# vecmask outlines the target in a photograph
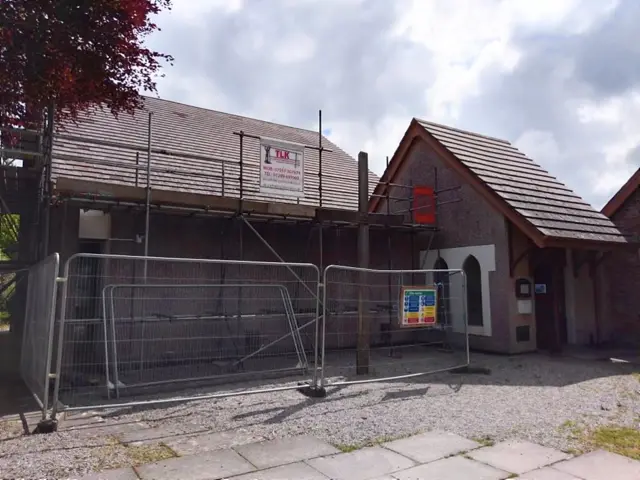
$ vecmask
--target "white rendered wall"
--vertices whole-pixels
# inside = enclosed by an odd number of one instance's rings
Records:
[[[469,326],[469,334],[491,336],[491,312],[489,272],[496,271],[495,254],[495,245],[485,245],[444,249],[440,249],[439,253],[441,258],[446,262],[449,269],[461,269],[465,260],[469,255],[473,255],[480,264],[481,272],[483,326]],[[459,306],[451,304],[451,314],[454,332],[464,332],[463,309]],[[438,250],[431,250],[427,252],[422,251],[420,255],[421,265],[426,269],[433,269],[438,256]],[[450,298],[455,299],[463,299],[462,285],[460,281],[452,279],[450,283]],[[427,280],[430,284],[434,280],[430,275]]]

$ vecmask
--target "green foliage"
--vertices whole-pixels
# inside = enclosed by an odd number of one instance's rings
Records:
[[[15,254],[15,248],[17,245],[20,217],[16,214],[2,214],[0,217],[0,261],[5,261],[14,258]]]
[[[103,106],[114,113],[131,112],[143,105],[140,90],[156,92],[156,78],[163,61],[172,61],[172,56],[148,49],[143,41],[159,28],[154,22],[156,14],[171,8],[171,0],[1,0],[0,5],[0,103],[0,126],[21,127],[39,123],[40,113],[55,103],[55,124],[59,126],[66,120],[75,120],[80,112],[95,106]],[[2,139],[11,145],[16,139],[6,135]]]
[[[15,258],[17,249],[19,224],[19,215],[13,214],[0,215],[0,261],[6,261]],[[15,274],[12,273],[8,274],[0,275],[0,330],[6,330],[9,325],[10,316],[9,311],[9,302],[15,291]]]

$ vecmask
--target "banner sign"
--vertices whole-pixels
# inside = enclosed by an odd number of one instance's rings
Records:
[[[304,146],[298,144],[265,138],[260,138],[260,192],[287,196],[304,197]]]
[[[410,287],[403,287],[401,291],[400,319],[401,327],[411,327],[432,326],[436,324],[437,320],[437,288],[429,286],[412,286]]]

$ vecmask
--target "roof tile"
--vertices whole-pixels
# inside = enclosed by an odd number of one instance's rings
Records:
[[[145,110],[132,115],[121,114],[116,120],[109,111],[97,109],[81,116],[77,124],[65,124],[65,131],[54,140],[52,178],[64,177],[134,186],[146,186],[148,111],[152,111],[152,148],[176,152],[177,155],[153,153],[151,159],[151,186],[155,189],[164,189],[230,197],[240,197],[239,138],[234,132],[242,131],[250,135],[265,137],[312,146],[318,146],[318,132],[296,128],[149,97],[145,97]],[[324,151],[322,157],[322,187],[323,207],[356,210],[358,201],[358,174],[357,161],[323,136],[323,146],[332,152]],[[245,199],[269,202],[294,203],[313,206],[319,206],[318,151],[310,148],[305,150],[305,197],[300,199],[261,193],[259,189],[259,140],[245,137],[243,151],[243,193]],[[369,186],[372,193],[379,179],[370,171]],[[134,148],[103,145],[100,141],[127,145]],[[201,159],[180,157],[180,154],[201,156]]]
[[[610,243],[626,243],[627,239],[610,220],[592,207],[523,153],[506,141],[469,132],[417,119],[420,125],[484,183],[489,188],[545,236],[563,239],[595,241]]]

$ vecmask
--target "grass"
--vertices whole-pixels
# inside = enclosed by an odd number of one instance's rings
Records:
[[[566,421],[558,429],[565,430],[569,433],[569,438],[579,444],[581,448],[575,448],[567,452],[575,455],[579,455],[587,451],[602,449],[634,459],[640,460],[640,430],[630,427],[623,427],[614,425],[602,426],[591,429],[587,429],[573,421]]]
[[[371,441],[361,443],[347,444],[334,444],[334,447],[341,451],[343,453],[348,453],[364,448],[378,446],[382,444],[408,437],[415,434],[404,434],[406,435],[390,436],[383,436]]]
[[[177,457],[176,453],[163,443],[157,444],[123,445],[116,437],[108,436],[104,445],[96,449],[95,454],[97,461],[96,470],[99,471],[122,467],[138,466],[172,458]],[[122,462],[113,462],[112,458],[121,458]]]
[[[99,471],[109,468],[114,468],[110,463],[111,458],[117,455],[118,449],[122,447],[117,438],[110,436],[106,436],[104,445],[95,449],[93,454],[96,459],[96,464],[95,469]],[[126,464],[121,466],[127,466]]]
[[[575,421],[571,420],[567,420],[562,423],[558,429],[560,431],[565,431],[569,434],[569,438],[573,440],[580,440],[584,433],[584,428]]]
[[[415,435],[416,433],[409,434],[394,436],[384,436],[374,440],[362,443],[346,444],[334,444],[334,447],[341,451],[343,453],[349,453],[364,448],[378,446],[384,443],[386,443]],[[487,447],[495,445],[495,440],[489,436],[485,436],[481,437],[471,438],[482,446]],[[460,452],[458,453],[451,456],[461,455],[465,456],[466,452]]]
[[[343,453],[349,453],[360,449],[365,447],[365,445],[363,444],[335,444],[334,446]]]
[[[151,463],[176,457],[177,456],[174,451],[164,444],[158,444],[148,445],[142,444],[144,445],[131,445],[126,448],[126,452],[131,461],[131,465],[136,466]]]
[[[577,424],[578,423],[572,420],[567,420],[561,424],[559,428],[562,429],[567,429],[575,427]]]
[[[481,437],[474,437],[471,439],[477,443],[478,443],[484,447],[490,447],[494,445],[495,445],[495,440],[489,436],[483,436]]]
[[[561,451],[563,451],[563,452],[573,456],[578,456],[583,454],[584,452],[583,450],[576,448],[569,448]]]
[[[638,381],[640,382],[640,372],[633,372],[631,375]]]
[[[585,428],[576,421],[572,420],[565,420],[558,428],[559,433],[565,432],[568,438],[578,445],[564,450],[562,450],[566,453],[574,456],[578,456],[584,453],[587,449],[588,451],[585,433],[586,432]]]
[[[604,449],[633,459],[640,460],[640,432],[638,429],[626,427],[600,427],[589,433],[587,439],[594,447]]]

